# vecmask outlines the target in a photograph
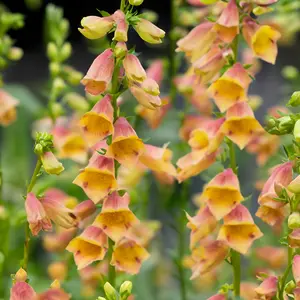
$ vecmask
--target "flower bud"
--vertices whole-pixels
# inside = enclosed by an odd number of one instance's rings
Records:
[[[70,25],[68,20],[64,19],[62,19],[60,23],[60,27],[61,35],[64,36],[66,35],[69,30]]]
[[[282,76],[286,79],[287,79],[291,80],[296,79],[299,74],[298,69],[296,67],[292,66],[285,66],[282,70]]]
[[[155,12],[151,10],[146,9],[145,11],[144,9],[142,14],[144,19],[145,19],[153,23],[156,23],[158,19],[158,14]]]
[[[73,85],[79,85],[82,78],[83,78],[83,74],[80,72],[69,66],[64,66],[63,70],[66,74],[66,78],[67,82]]]
[[[293,132],[295,140],[299,143],[300,141],[300,120],[297,120],[294,127],[294,132]]]
[[[291,192],[295,194],[299,194],[300,192],[300,175],[298,176],[291,182],[290,183],[287,187],[287,189]]]
[[[107,300],[118,300],[118,294],[114,287],[108,282],[107,281],[104,285],[104,291],[107,298]]]
[[[60,64],[56,62],[51,62],[49,65],[49,67],[50,73],[52,77],[55,77],[59,75],[61,70]]]
[[[27,272],[22,268],[20,268],[15,275],[15,277],[14,277],[16,282],[25,282],[27,279]]]
[[[67,272],[67,267],[66,263],[62,262],[54,262],[49,265],[47,270],[50,278],[53,280],[58,279],[56,280],[62,281],[66,278]]]
[[[58,77],[59,78],[55,78],[53,82],[53,89],[54,91],[57,95],[61,93],[66,87],[65,81],[62,78]]]
[[[129,3],[134,6],[138,6],[142,4],[144,0],[129,0]]]
[[[68,42],[66,43],[62,46],[62,47],[60,51],[60,60],[63,61],[67,60],[71,55],[72,51],[72,47],[70,43]]]
[[[25,0],[26,5],[29,9],[34,10],[36,10],[40,8],[42,4],[42,0]]]
[[[43,146],[40,144],[36,144],[34,148],[34,153],[38,155],[42,155],[43,153]]]
[[[60,173],[64,171],[64,167],[63,167],[62,163],[59,162],[55,156],[51,151],[47,152],[46,152],[41,155],[41,159],[45,172],[49,174],[59,175]]]
[[[8,65],[7,61],[2,57],[0,57],[0,69],[3,69],[7,67]]]
[[[106,298],[102,297],[99,296],[97,299],[98,300],[106,300]]]
[[[294,212],[289,216],[288,221],[288,227],[291,229],[295,229],[300,228],[300,213],[298,212]]]
[[[127,47],[125,42],[118,42],[115,47],[114,49],[114,53],[116,57],[117,58],[119,59],[124,58],[127,53]]]
[[[61,287],[60,281],[56,279],[51,283],[50,288],[55,289],[60,289]]]
[[[9,59],[13,61],[17,61],[21,59],[23,57],[23,53],[24,54],[22,49],[18,47],[12,47],[9,51],[7,57]]]
[[[147,20],[141,18],[134,27],[134,28],[140,37],[145,41],[151,44],[158,44],[162,43],[162,38],[164,38],[165,34],[165,32]]]
[[[261,97],[257,95],[252,95],[254,96],[250,96],[249,99],[248,103],[252,110],[255,111],[262,105],[263,101]]]
[[[120,291],[121,300],[127,300],[127,298],[131,295],[132,287],[132,282],[130,281],[125,281],[120,287],[119,293]]]
[[[63,97],[63,101],[67,103],[72,109],[77,111],[80,112],[87,112],[89,109],[89,104],[85,98],[79,94],[77,93],[72,92],[67,94]]]
[[[54,103],[51,105],[51,109],[53,114],[56,118],[65,114],[64,111],[64,110],[63,106],[59,103]]]
[[[93,201],[91,200],[86,200],[77,205],[74,209],[74,214],[81,220],[86,218],[93,214],[96,210],[97,208]]]
[[[295,282],[292,280],[288,282],[285,286],[284,291],[288,294],[292,293],[294,289],[296,286]]]
[[[47,54],[48,58],[52,61],[57,61],[59,53],[58,54],[58,49],[56,45],[54,44],[56,43],[50,42],[49,42],[47,46]]]
[[[293,93],[288,103],[289,106],[296,107],[300,105],[300,91],[297,91]]]

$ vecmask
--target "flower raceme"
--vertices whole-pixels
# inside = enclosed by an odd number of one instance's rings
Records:
[[[19,101],[8,93],[2,89],[0,89],[0,125],[7,126],[16,120],[16,108],[19,103]]]

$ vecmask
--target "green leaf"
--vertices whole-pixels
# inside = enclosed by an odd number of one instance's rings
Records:
[[[97,9],[98,11],[102,16],[103,17],[107,17],[111,15],[106,11]]]

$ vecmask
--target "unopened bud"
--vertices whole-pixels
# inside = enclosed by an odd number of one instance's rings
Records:
[[[144,0],[129,0],[129,3],[134,6],[138,6],[142,4]]]
[[[49,68],[51,76],[54,77],[58,76],[60,74],[61,68],[60,64],[57,62],[52,62],[49,64]]]
[[[17,47],[12,47],[9,51],[7,57],[9,59],[13,61],[17,61],[21,59],[23,56],[23,50],[21,48]]]
[[[288,103],[289,106],[296,107],[300,105],[300,91],[297,91],[293,93]]]
[[[294,132],[293,132],[295,140],[299,143],[300,141],[300,120],[297,120],[294,127]]]
[[[279,185],[276,181],[274,184],[274,188],[275,192],[276,193],[278,197],[280,197],[283,191],[284,187],[280,184]]]
[[[65,112],[63,106],[59,103],[53,103],[51,106],[51,110],[53,114],[56,118],[65,114]]]
[[[115,55],[118,59],[120,59],[124,57],[125,57],[125,56],[127,52],[127,47],[125,42],[118,42],[115,47],[114,51]]]
[[[291,229],[295,229],[300,228],[300,214],[298,212],[294,212],[289,216],[288,221],[288,227]]]
[[[60,28],[62,35],[66,35],[69,30],[69,21],[65,19],[63,19],[60,23]]]
[[[65,277],[66,279],[67,271],[67,267],[66,263],[62,262],[54,262],[49,265],[47,270],[50,277],[53,280],[58,279],[56,280],[64,281]]]
[[[55,156],[51,151],[49,151],[44,153],[40,156],[45,172],[53,175],[58,175],[65,170],[63,166],[62,163],[59,162]]]
[[[117,292],[112,285],[108,282],[107,281],[104,285],[104,291],[107,298],[107,300],[118,300],[118,294]]]
[[[34,149],[34,153],[38,155],[42,155],[43,153],[43,146],[40,144],[36,144]]]
[[[60,94],[66,87],[65,81],[62,78],[58,77],[59,78],[55,78],[53,82],[53,89],[56,95]]]
[[[16,282],[25,282],[27,279],[27,272],[22,268],[20,268],[15,275],[15,277],[14,277]]]
[[[25,0],[26,5],[29,9],[34,10],[36,10],[40,8],[42,4],[42,0]]]
[[[58,59],[58,55],[59,55],[57,46],[52,42],[49,42],[47,46],[47,55],[49,59],[53,61],[57,61]]]
[[[292,80],[297,78],[299,74],[298,69],[296,67],[292,66],[285,66],[282,70],[282,76],[287,79]]]
[[[56,289],[60,289],[61,285],[59,281],[59,280],[56,279],[51,283],[50,288]]]
[[[68,42],[64,44],[61,49],[60,54],[60,60],[63,61],[67,60],[71,55],[72,51],[72,47],[70,43]]]
[[[8,65],[7,61],[2,57],[0,57],[0,70],[3,69],[5,69]]]
[[[292,293],[296,286],[295,282],[292,280],[288,282],[285,286],[284,291],[288,294]]]
[[[253,96],[249,96],[249,100],[248,103],[253,111],[257,110],[257,109],[262,105],[263,101],[261,97],[257,95],[251,95]]]
[[[300,175],[298,176],[291,182],[290,183],[287,187],[287,189],[291,192],[295,194],[299,194],[300,192]]]
[[[273,8],[271,7],[266,7],[258,6],[253,9],[253,13],[257,16],[269,13],[273,11]]]
[[[132,287],[132,282],[130,281],[125,281],[120,287],[120,294],[121,300],[127,300],[127,298],[131,295]]]
[[[143,18],[144,18],[151,22],[156,23],[158,19],[158,14],[156,12],[149,10],[143,10],[143,13],[142,11]]]
[[[63,101],[64,101],[73,109],[80,112],[87,112],[89,108],[89,104],[85,98],[79,94],[77,93],[72,92],[67,94],[63,97]]]
[[[80,84],[81,79],[83,78],[83,74],[80,72],[69,66],[64,66],[63,71],[65,74],[66,75],[65,78],[67,82],[73,85],[77,85]]]

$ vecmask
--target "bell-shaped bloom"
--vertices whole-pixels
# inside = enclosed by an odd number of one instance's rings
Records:
[[[231,211],[228,215],[224,217],[224,223],[221,228],[219,232],[218,239],[225,242],[233,249],[243,254],[246,254],[254,241],[262,236],[263,234],[255,224],[250,213],[246,207],[240,204]]]
[[[300,288],[298,287],[299,288],[295,288],[293,291],[294,296],[294,300],[300,300]]]
[[[79,220],[81,220],[85,219],[90,216],[95,212],[97,208],[93,201],[91,200],[86,200],[78,204],[74,209],[74,213]]]
[[[87,167],[83,169],[73,182],[75,184],[81,187],[85,192],[88,197],[96,204],[101,201],[105,197],[113,190],[117,188],[117,183],[114,172],[115,172],[114,161],[112,158],[106,157],[101,155],[96,151],[91,158]]]
[[[190,240],[190,248],[193,249],[198,243],[200,241],[214,231],[218,224],[216,219],[213,215],[207,205],[206,207],[201,208],[197,214],[197,215],[193,217],[189,216],[186,212],[186,215],[189,221],[186,226],[191,229]]]
[[[53,198],[57,201],[60,202],[68,208],[71,209],[75,208],[78,203],[78,202],[77,198],[74,197],[67,194],[61,190],[56,188],[49,188],[45,191],[44,196],[44,197]]]
[[[133,213],[128,207],[130,199],[128,194],[126,193],[121,197],[117,191],[115,191],[107,197],[104,202],[102,208],[101,212],[96,218],[93,224],[98,227],[102,229],[104,233],[114,241],[116,242],[120,240],[133,225],[138,223],[139,221]]]
[[[155,129],[159,127],[168,111],[170,110],[171,106],[170,104],[167,104],[154,110],[153,109],[149,109],[139,104],[136,108],[136,112],[139,116],[145,120],[147,124],[151,129]],[[161,100],[164,102],[169,102],[169,98],[167,97]]]
[[[190,137],[190,135],[193,130],[198,128],[202,126],[208,121],[211,120],[210,118],[197,115],[186,115],[182,123],[182,125],[179,131],[180,138],[185,141],[188,141]]]
[[[96,16],[87,16],[89,17],[84,17],[81,21],[81,26],[84,27],[78,29],[86,38],[91,39],[98,39],[104,37],[113,27],[115,22],[112,16],[104,17],[103,18]]]
[[[259,59],[253,54],[252,50],[248,48],[244,48],[242,52],[242,61],[244,65],[246,65],[251,66],[246,70],[254,77],[261,69],[261,63]]]
[[[240,296],[245,300],[251,300],[255,299],[256,295],[255,288],[258,286],[255,283],[251,282],[241,282],[240,287]]]
[[[46,212],[42,204],[36,197],[33,193],[29,193],[26,198],[25,204],[25,208],[27,216],[27,220],[29,224],[29,227],[33,235],[36,236],[41,231],[39,230],[50,231],[52,230],[52,225],[50,220],[46,213]]]
[[[144,247],[148,246],[148,245],[155,236],[158,231],[159,231],[161,227],[161,223],[158,221],[145,221],[137,223],[130,228],[126,235],[129,238],[136,241],[136,242]]]
[[[295,255],[293,258],[292,268],[293,276],[295,280],[297,286],[299,287],[300,283],[300,255]]]
[[[222,12],[214,27],[214,29],[217,33],[219,38],[224,42],[227,43],[231,43],[236,36],[239,32],[239,12],[236,0],[230,0],[227,5]]]
[[[84,114],[81,119],[80,122],[81,127],[83,128],[84,134],[90,146],[92,146],[101,140],[114,133],[114,129],[113,124],[113,108],[111,102],[111,95],[106,95],[103,99],[99,100],[92,109],[92,110]]]
[[[228,246],[224,242],[220,241],[208,241],[199,247],[194,249],[192,253],[192,258],[194,261],[194,265],[192,269],[193,274],[192,272],[191,281],[199,276],[209,272],[222,263],[228,254]]]
[[[13,122],[16,118],[16,107],[19,103],[19,101],[15,98],[2,89],[0,89],[0,125],[7,126]]]
[[[68,244],[72,239],[76,233],[77,232],[77,228],[64,229],[65,228],[59,227],[56,233],[52,233],[46,234],[43,235],[43,247],[49,252],[58,253],[63,252]]]
[[[215,295],[214,295],[208,298],[207,300],[226,300],[227,298],[225,294],[217,294]]]
[[[132,94],[140,104],[146,108],[153,110],[155,110],[163,104],[161,99],[158,95],[154,95],[144,90],[142,86],[137,84],[131,84],[129,87],[130,91]]]
[[[55,261],[48,265],[47,272],[49,276],[52,280],[59,280],[60,282],[64,281],[66,277],[68,272],[68,268],[66,263],[62,261]]]
[[[278,282],[278,278],[275,276],[271,276],[267,278],[255,289],[255,290],[258,296],[261,297],[265,297],[261,299],[271,299],[276,295]]]
[[[11,289],[10,296],[10,300],[25,300],[23,299],[30,300],[35,300],[37,299],[37,295],[35,291],[33,289],[28,283],[21,281],[20,282],[16,282]]]
[[[114,34],[114,38],[113,39],[119,42],[127,42],[128,38],[127,34],[128,32],[128,24],[126,20],[126,17],[123,11],[119,10],[117,10],[112,16],[114,20],[116,25],[116,29]]]
[[[226,55],[230,54],[229,53],[229,52],[230,51],[221,49],[216,45],[214,45],[207,53],[193,63],[194,72],[201,77],[201,83],[205,83],[204,84],[208,82],[216,76],[221,70],[226,63]]]
[[[118,170],[118,179],[117,177],[118,183],[118,188],[121,189],[129,190],[135,188],[137,185],[141,180],[147,169],[140,163],[131,166],[127,166],[121,165]]]
[[[133,54],[128,53],[125,57],[123,61],[123,66],[125,70],[126,78],[127,76],[128,80],[135,82],[143,82],[147,77],[146,71],[145,71],[140,62],[138,58]]]
[[[200,58],[210,49],[216,38],[216,33],[212,29],[214,24],[211,22],[205,22],[192,29],[184,38],[180,39],[177,43],[178,48],[175,50],[178,52],[180,51],[185,53],[188,58],[193,62]]]
[[[231,169],[227,169],[215,176],[205,187],[203,193],[203,197],[205,201],[211,212],[217,220],[219,220],[230,213],[232,210],[238,206],[240,202],[244,199],[240,191],[239,181],[237,177]]]
[[[225,135],[242,149],[250,142],[255,135],[264,131],[262,127],[255,117],[253,112],[248,103],[244,102],[239,102],[229,108],[226,114],[226,120],[222,127],[222,131]]]
[[[277,45],[277,41],[280,39],[281,35],[277,30],[268,25],[260,25],[255,22],[252,18],[246,17],[243,21],[243,34],[245,39],[249,46],[252,50],[254,55],[271,64],[275,64],[276,59],[278,50]]]
[[[281,226],[285,218],[285,213],[284,208],[273,208],[266,206],[263,205],[259,207],[256,213],[256,216],[269,225],[273,227]]]
[[[205,149],[194,151],[193,151],[182,157],[176,163],[178,167],[177,172],[177,179],[179,182],[183,182],[185,180],[191,177],[195,176],[199,174],[211,166],[216,160],[217,152],[213,152],[208,154],[206,149],[204,148]]]
[[[164,38],[165,34],[165,32],[159,28],[149,21],[145,19],[140,18],[138,22],[134,25],[134,29],[142,39],[148,43],[153,44],[158,44],[162,43],[162,38]]]
[[[220,111],[223,112],[225,111],[233,105],[238,102],[245,101],[247,100],[247,92],[251,79],[248,73],[244,68],[242,64],[236,63],[229,69],[218,79],[209,87],[208,91],[215,102]]]
[[[215,119],[211,119],[204,122],[198,128],[193,130],[190,134],[190,137],[188,142],[193,150],[197,150],[206,149],[208,154],[216,151],[219,147],[224,137],[224,133],[220,130],[226,118]]]
[[[289,234],[288,238],[288,242],[290,247],[293,248],[299,248],[300,246],[300,229],[295,229]]]
[[[51,174],[59,175],[60,173],[64,171],[64,169],[63,164],[59,162],[53,152],[49,151],[44,153],[40,156],[43,166],[44,169],[46,173]]]
[[[58,152],[57,157],[61,159],[71,159],[79,163],[85,163],[87,160],[88,152],[87,154],[88,148],[84,139],[82,135],[76,132],[73,132],[70,130],[61,126],[57,126],[52,132],[54,140],[54,144],[55,148]]]
[[[114,55],[112,49],[107,49],[102,53],[94,60],[87,73],[81,82],[85,87],[85,91],[93,95],[98,95],[106,91],[112,79],[114,68]]]
[[[111,156],[115,159],[120,163],[125,165],[129,165],[136,164],[140,156],[143,152],[145,147],[141,139],[139,138],[134,130],[127,120],[123,116],[115,122],[114,127],[114,133],[112,137],[112,142],[108,149],[107,154]]]
[[[124,238],[119,241],[115,245],[112,257],[110,264],[116,267],[117,270],[125,272],[133,275],[139,273],[142,263],[149,258],[149,254],[146,249],[134,241],[126,238]]]
[[[146,70],[147,78],[150,78],[154,80],[159,84],[162,82],[163,78],[163,71],[164,69],[163,60],[159,59],[155,60],[154,60]]]
[[[200,84],[195,84],[193,87],[193,93],[190,95],[185,95],[185,96],[190,103],[199,111],[202,116],[211,116],[212,114],[213,108],[213,104],[207,92],[207,88],[204,86]],[[204,80],[202,76],[201,81]]]
[[[166,173],[172,176],[176,176],[176,169],[173,165],[171,161],[172,157],[172,151],[166,147],[169,145],[165,145],[162,148],[146,144],[145,146],[145,150],[141,155],[139,159],[141,163],[150,169],[156,172],[161,172]]]
[[[159,96],[160,94],[159,86],[158,86],[157,82],[150,78],[146,78],[140,85],[140,86],[143,90],[145,92],[153,96]]]
[[[275,186],[282,188],[287,187],[292,180],[292,173],[293,175],[292,166],[292,162],[287,162],[282,164],[281,164],[273,168],[271,175],[265,184],[262,191],[260,195],[259,194],[258,202],[260,205],[269,207],[275,209],[277,209],[285,205],[284,204],[284,203],[273,199],[278,197],[278,196],[275,190]]]
[[[41,202],[45,210],[48,217],[56,224],[62,227],[67,229],[75,227],[78,225],[78,220],[76,216],[73,211],[65,206],[60,200],[55,197],[52,197],[46,194],[45,195],[41,200]]]
[[[108,248],[108,241],[107,237],[104,232],[100,228],[93,226],[89,226],[78,236],[73,239],[67,246],[66,250],[73,253],[75,262],[79,270],[98,260],[103,260]]]
[[[286,261],[286,255],[287,253],[285,248],[281,247],[264,246],[264,247],[257,248],[255,249],[256,257],[261,260],[265,262],[273,269],[279,269],[285,265]],[[272,255],[269,254],[272,253]]]
[[[278,136],[272,135],[266,132],[261,132],[254,136],[248,144],[246,148],[246,149],[249,153],[253,153],[256,154],[256,161],[259,166],[261,166],[265,164],[269,158],[273,156],[277,152],[280,145],[280,139]]]
[[[69,300],[71,299],[71,295],[66,293],[64,290],[59,287],[52,287],[46,291],[38,295],[38,296],[37,300],[50,300],[48,299],[55,300]]]

